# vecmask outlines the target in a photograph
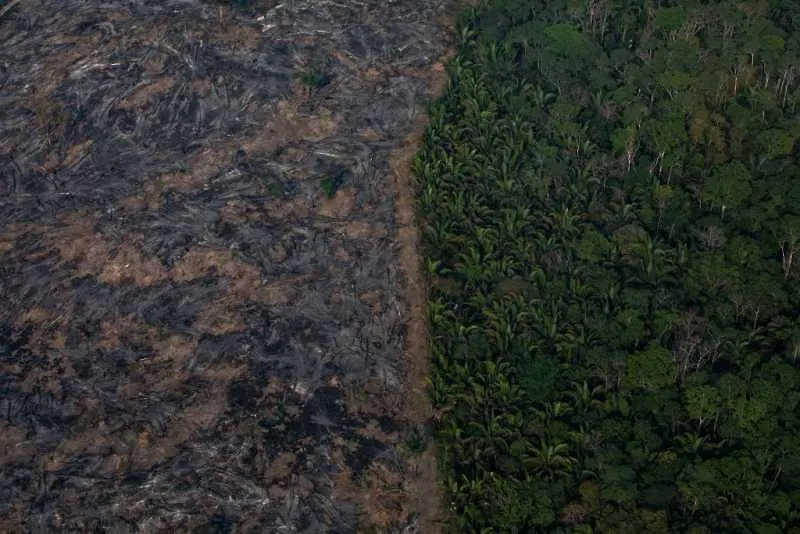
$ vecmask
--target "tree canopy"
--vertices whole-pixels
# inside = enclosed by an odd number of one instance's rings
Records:
[[[653,532],[800,532],[800,165],[799,159],[800,3],[786,0],[733,1],[492,0],[468,11],[459,25],[460,53],[450,66],[451,82],[446,96],[431,105],[429,131],[415,166],[431,290],[429,307],[433,355],[432,396],[443,415],[439,432],[441,467],[452,509],[453,532]]]

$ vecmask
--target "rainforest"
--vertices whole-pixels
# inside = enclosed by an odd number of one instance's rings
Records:
[[[428,281],[432,369],[429,387],[438,416],[438,455],[452,532],[487,533],[800,533],[800,109],[800,3],[789,0],[730,1],[608,0],[489,0],[466,10],[458,25],[459,55],[449,64],[450,84],[445,96],[430,105],[428,131],[414,167]]]

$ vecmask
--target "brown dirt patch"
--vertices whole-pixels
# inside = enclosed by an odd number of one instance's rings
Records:
[[[188,282],[204,276],[215,275],[242,281],[246,281],[248,285],[260,277],[260,273],[255,267],[244,264],[235,258],[232,252],[225,250],[202,248],[190,249],[173,269],[173,276],[176,281],[183,282]]]
[[[135,88],[131,94],[120,100],[118,107],[122,109],[133,109],[145,106],[157,101],[158,97],[169,90],[175,85],[176,81],[173,77],[165,76],[156,79],[144,81]]]
[[[420,234],[416,219],[415,204],[416,193],[411,166],[427,124],[427,118],[422,116],[416,122],[404,144],[395,153],[392,159],[393,182],[396,199],[395,209],[398,226],[397,238],[400,245],[400,267],[405,279],[405,294],[409,308],[407,324],[408,334],[405,354],[408,365],[408,418],[418,424],[424,424],[432,419],[433,413],[428,394],[426,379],[429,373],[429,342],[427,326],[427,287],[422,268],[422,256],[420,250]],[[438,532],[444,518],[442,505],[437,501],[441,497],[436,460],[434,454],[428,453],[414,460],[415,476],[409,484],[408,492],[413,502],[412,507],[420,512],[425,532]],[[441,65],[450,58],[443,58],[442,62],[437,63],[429,75],[433,94],[442,94],[446,86],[447,76]]]
[[[295,95],[300,95],[299,102],[292,100],[284,100],[277,103],[274,118],[268,121],[261,133],[254,135],[243,142],[242,147],[247,153],[260,154],[272,154],[280,147],[295,140],[319,141],[334,134],[341,119],[335,118],[330,111],[323,110],[312,116],[303,113],[298,109],[304,99],[301,87],[297,85],[294,91]]]
[[[346,218],[356,208],[357,192],[352,189],[341,189],[336,192],[334,198],[323,198],[317,210],[317,214],[322,217],[339,218]]]
[[[103,237],[95,228],[95,221],[84,215],[68,216],[61,222],[58,228],[50,231],[45,239],[45,247],[52,247],[60,254],[62,265],[71,264],[77,277],[94,276],[104,283],[115,285],[130,281],[141,287],[146,287],[165,279],[166,271],[160,263],[147,257],[132,244],[128,242],[115,243]],[[30,260],[35,260],[37,256],[30,256]]]

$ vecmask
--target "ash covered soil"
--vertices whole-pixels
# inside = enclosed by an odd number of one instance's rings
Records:
[[[438,524],[435,460],[423,432],[432,415],[425,399],[424,295],[418,265],[409,165],[424,126],[423,107],[447,83],[442,67],[450,47],[450,4],[423,0],[249,2],[246,6],[199,1],[30,0],[12,5],[0,16],[0,532],[303,532],[435,532]]]

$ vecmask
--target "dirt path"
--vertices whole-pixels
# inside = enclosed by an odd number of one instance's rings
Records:
[[[418,254],[410,164],[424,128],[424,104],[444,88],[453,4],[428,2],[250,1],[246,7],[199,1],[107,2],[32,0],[16,4],[0,21],[0,532],[403,532],[436,533],[440,516],[434,450],[416,451],[415,436],[431,417],[424,386],[427,367],[424,284]]]
[[[420,429],[431,423],[433,415],[427,389],[429,354],[427,319],[427,296],[420,245],[420,235],[415,212],[415,188],[411,167],[427,124],[426,117],[422,116],[416,120],[412,132],[392,158],[393,183],[396,199],[395,208],[398,227],[396,239],[400,248],[399,256],[400,268],[405,280],[404,294],[408,308],[407,333],[405,352],[408,369],[406,382],[407,407],[405,411],[411,424]],[[416,476],[410,479],[408,493],[411,497],[411,508],[419,511],[424,528],[420,532],[438,533],[443,519],[435,450],[432,446],[418,457],[412,459],[411,463]],[[444,91],[448,79],[443,67],[450,58],[444,56],[432,71],[430,87],[433,94],[439,95]]]

